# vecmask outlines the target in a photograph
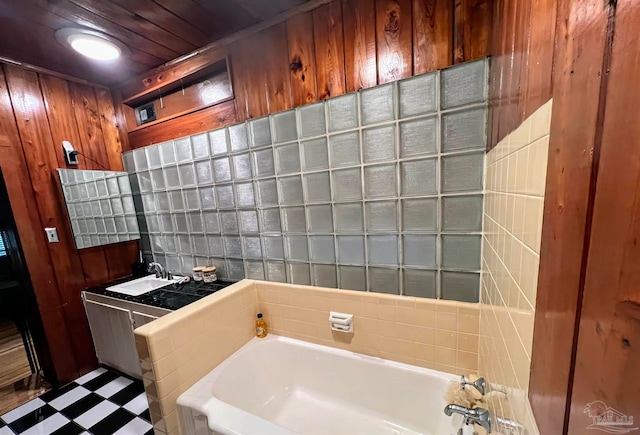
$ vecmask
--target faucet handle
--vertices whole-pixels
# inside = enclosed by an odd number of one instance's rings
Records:
[[[479,399],[486,394],[486,380],[482,377],[478,378],[472,382],[462,375],[460,380],[461,388],[465,389],[467,385],[472,387],[476,391],[480,394],[480,397],[475,397],[478,395],[474,393],[474,397],[477,399]]]
[[[474,417],[469,418],[467,424],[477,424],[484,428],[487,433],[491,433],[492,421],[490,413],[488,410],[481,408],[475,408],[476,414]]]
[[[483,408],[469,408],[454,404],[449,404],[445,406],[444,411],[445,415],[450,416],[455,413],[461,415],[466,426],[469,425],[477,424],[483,427],[487,433],[491,433],[491,425],[492,419],[489,411]]]

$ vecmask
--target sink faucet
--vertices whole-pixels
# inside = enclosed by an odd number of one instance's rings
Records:
[[[166,270],[160,263],[156,262],[151,262],[153,263],[150,263],[148,268],[148,272],[155,272],[156,278],[168,279],[168,274],[169,274]]]
[[[473,409],[453,404],[449,404],[444,408],[444,412],[448,417],[455,413],[463,416],[465,424],[478,424],[484,428],[489,433],[491,433],[491,418],[488,410],[481,408],[475,408]]]

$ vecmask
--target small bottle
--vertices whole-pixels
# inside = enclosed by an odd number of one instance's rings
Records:
[[[259,338],[263,338],[267,336],[268,332],[267,324],[263,317],[262,313],[258,313],[260,314],[257,314],[256,327],[256,336]]]

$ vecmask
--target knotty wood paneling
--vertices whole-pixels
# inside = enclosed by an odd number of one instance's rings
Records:
[[[311,103],[317,101],[317,92],[316,69],[313,30],[313,18],[311,12],[306,13],[299,14],[287,20],[286,26],[289,60],[290,78],[292,98],[294,106],[299,106]]]
[[[343,5],[343,16],[345,56],[346,90],[350,92],[371,87],[377,85],[377,64],[376,41],[375,10],[375,0],[344,0]]]
[[[124,171],[123,162],[121,156],[123,148],[119,133],[114,104],[111,98],[111,92],[101,89],[95,89],[97,108],[99,118],[107,156],[108,166],[111,170],[120,171]]]
[[[216,61],[229,57],[235,97],[237,117],[229,118],[236,122],[258,117],[395,80],[444,68],[454,64],[454,18],[459,27],[458,61],[469,61],[488,55],[492,0],[336,0],[289,18],[286,22],[246,36],[227,45],[215,45],[163,69],[157,69],[122,87],[125,102],[138,101],[183,77],[191,76]],[[197,112],[144,128],[127,127],[132,148],[151,144],[152,138],[166,140],[180,137],[179,132],[192,131],[200,122],[201,112]],[[132,110],[124,105],[119,112]],[[153,131],[163,131],[158,136]],[[181,123],[189,125],[182,129]]]
[[[22,62],[27,62],[59,72],[77,76],[89,81],[109,85],[120,84],[151,68],[159,67],[166,62],[189,53],[208,44],[252,27],[265,20],[273,20],[275,16],[298,7],[304,7],[305,0],[262,1],[244,0],[110,0],[31,0],[19,1],[3,0],[0,30],[0,37],[3,41],[3,55]],[[126,44],[130,51],[129,56],[124,56],[114,65],[99,64],[74,54],[72,50],[59,44],[54,37],[55,31],[67,27],[87,28],[103,32]]]
[[[218,128],[225,125],[229,125],[235,123],[239,120],[236,114],[236,107],[234,100],[210,107],[196,112],[182,118],[177,118],[143,129],[137,130],[129,134],[129,138],[132,148],[136,148],[162,142],[168,140]]]
[[[231,47],[232,76],[236,105],[237,121],[243,121],[250,118],[249,111],[249,99],[250,89],[252,81],[249,77],[249,72],[245,67],[249,64],[251,52],[250,48],[244,48],[242,43],[238,43]],[[190,114],[176,119],[182,122],[188,122],[188,119],[194,114]],[[129,136],[132,143],[132,148],[136,147],[131,139],[132,134],[130,131]],[[252,74],[253,80],[256,80],[256,74]],[[127,111],[127,106],[123,109]],[[251,104],[255,104],[254,100]]]
[[[45,0],[28,0],[42,9],[43,13],[50,13],[62,17],[76,23],[85,23],[106,33],[112,35],[118,35],[118,39],[129,46],[135,47],[141,52],[146,53],[159,59],[171,59],[181,54],[180,52],[163,44],[162,38],[153,40],[143,36],[142,32],[138,33],[131,29],[120,25],[115,18],[113,22],[82,7],[67,0],[52,2]]]
[[[37,74],[16,67],[4,66],[6,78],[17,125],[42,224],[39,230],[41,234],[44,226],[58,227],[59,243],[49,244],[48,248],[58,288],[63,298],[63,311],[68,327],[75,332],[65,339],[70,340],[73,348],[77,374],[82,370],[90,370],[96,363],[91,338],[85,321],[84,329],[76,321],[79,315],[74,312],[81,308],[81,303],[69,295],[75,293],[77,297],[85,284],[80,258],[75,248],[66,220],[58,192],[55,169],[59,166],[52,136],[40,88]],[[32,236],[20,234],[21,239]],[[50,343],[51,348],[56,343]]]
[[[131,274],[132,258],[138,258],[138,241],[130,241],[122,243],[104,246],[105,257],[109,274],[109,280],[114,280]]]
[[[224,58],[233,51],[234,44],[250,38],[254,35],[276,24],[285,22],[293,16],[311,11],[321,5],[331,2],[333,0],[308,0],[295,7],[285,11],[264,21],[206,45],[191,53],[148,71],[120,85],[123,101],[129,103],[133,100],[141,98],[148,100],[152,92],[168,87],[174,87],[186,76],[194,73]],[[263,6],[268,8],[269,15],[273,14],[275,10],[271,2]],[[187,3],[178,1],[177,3],[183,5]],[[252,8],[258,5],[253,4]]]
[[[157,94],[161,94],[167,89],[175,89],[180,82],[184,79],[190,82],[190,77],[206,69],[219,62],[224,61],[226,54],[225,50],[208,50],[183,62],[181,62],[169,69],[156,69],[149,71],[142,76],[117,88],[121,99],[128,104],[132,106],[136,106],[147,101],[157,98]]]
[[[54,366],[52,369],[58,374],[69,374],[78,372],[69,336],[69,331],[65,319],[62,298],[56,280],[51,278],[55,276],[45,236],[43,232],[35,195],[26,163],[19,133],[16,124],[9,92],[5,78],[4,70],[0,67],[0,163],[18,231],[21,236],[21,242],[32,285],[37,294],[37,302]]]
[[[489,0],[455,0],[454,27],[454,63],[458,63],[477,58],[482,57],[482,53],[486,53],[489,48],[491,27],[491,22],[493,1]],[[527,31],[525,28],[519,26],[518,33]],[[529,3],[520,1],[519,4]]]
[[[231,87],[231,80],[225,63],[217,66],[216,70],[208,74],[201,78],[195,78],[193,84],[189,84],[186,81],[183,86],[168,93],[164,94],[159,93],[157,98],[151,101],[145,102],[145,106],[151,104],[155,112],[155,120],[140,124],[141,127],[147,127],[170,119],[175,118],[206,107],[226,101],[233,98],[233,93]],[[138,129],[138,122],[134,113],[132,113],[133,118],[129,122]]]
[[[97,247],[80,250],[79,253],[84,280],[84,285],[88,287],[98,285],[109,281],[109,271],[107,265],[107,259],[105,253],[104,247]]]
[[[412,5],[411,0],[376,0],[376,32],[378,56],[378,83],[381,84],[412,76]]]
[[[15,153],[0,153],[0,164],[4,171],[21,240],[52,356],[59,382],[66,382],[96,367],[97,363],[89,330],[79,293],[87,286],[130,274],[124,264],[131,264],[136,259],[134,243],[110,246],[108,255],[118,257],[117,261],[109,260],[104,247],[81,252],[75,249],[57,176],[56,169],[64,166],[61,142],[68,139],[79,151],[96,161],[80,158],[80,169],[122,169],[120,145],[113,107],[108,92],[8,65],[3,65],[0,85],[6,92],[0,92],[0,116],[5,134],[10,135],[12,127],[16,134],[6,139],[14,149]],[[43,227],[57,227],[60,243],[46,244]],[[16,161],[16,156],[24,157],[24,162]]]
[[[288,54],[286,28],[285,23],[281,23],[266,30],[263,35],[265,43],[263,46],[264,51],[263,56],[265,60],[264,66],[266,78],[266,93],[268,113],[272,113],[290,109],[292,106],[292,99],[288,60]]]
[[[638,49],[638,27],[640,23],[640,5],[637,1],[620,0],[614,17],[610,13],[608,30],[612,32],[615,19],[615,30],[610,59],[605,55],[605,69],[610,65],[608,78],[605,83],[606,102],[600,101],[603,108],[601,145],[594,150],[594,161],[597,171],[594,202],[575,364],[575,371],[568,433],[572,435],[584,434],[586,425],[593,423],[591,416],[607,410],[596,404],[592,405],[590,416],[583,414],[589,403],[600,401],[635,421],[628,429],[636,427],[640,408],[640,378],[637,373],[640,362],[640,223],[640,128],[635,111],[629,109],[640,107],[640,89],[637,85],[637,79],[640,74],[640,53]],[[590,17],[591,24],[600,29],[602,17]]]
[[[2,6],[2,26],[0,26],[0,36],[3,42],[3,56],[53,70],[64,74],[68,74],[94,82],[103,83],[115,83],[125,80],[133,75],[138,75],[162,61],[161,59],[133,48],[130,56],[124,59],[116,65],[105,65],[98,67],[88,59],[84,60],[71,50],[65,48],[56,41],[54,36],[56,29],[77,26],[72,20],[45,10],[30,1],[19,2],[3,1]],[[29,33],[19,30],[29,28]]]
[[[413,70],[415,75],[447,67],[452,63],[453,29],[452,23],[453,17],[453,2],[448,0],[413,0]]]
[[[640,6],[632,1],[613,2],[556,0],[519,1],[497,0],[494,6],[490,95],[490,143],[494,144],[508,134],[543,103],[553,96],[551,127],[529,395],[540,434],[582,434],[593,421],[591,417],[605,411],[607,406],[630,416],[640,411],[640,402],[636,393],[640,387],[636,373],[640,358],[637,342],[640,335],[640,294],[637,287],[640,253],[638,246],[640,205],[637,200],[640,175],[639,155],[637,147],[640,131],[630,107],[640,105],[640,93],[635,85],[640,69],[640,57],[637,52],[637,29],[640,22]],[[584,410],[595,401],[590,413]]]
[[[557,50],[555,54],[555,69],[553,87],[553,103],[540,259],[529,395],[541,434],[563,433],[568,392],[571,388],[572,354],[580,296],[583,283],[583,262],[586,254],[589,226],[593,155],[598,136],[599,111],[603,102],[600,97],[603,59],[605,53],[608,9],[598,0],[581,2],[579,7],[571,0],[559,0],[558,5]]]
[[[60,144],[65,140],[69,141],[82,153],[90,158],[80,156],[78,169],[101,170],[109,167],[109,163],[97,110],[94,92],[93,88],[75,84],[71,84],[59,78],[48,76],[39,77],[43,101],[46,107],[46,114],[51,134],[52,144]],[[80,267],[86,276],[95,275],[102,278],[102,282],[108,281],[108,270],[105,266],[106,260],[103,248],[96,248],[94,252],[81,251],[78,253],[80,261],[70,264],[68,269],[60,270],[61,276],[69,276],[73,268]],[[85,285],[92,285],[101,279],[94,279],[89,283],[84,282],[80,284],[63,281],[59,284],[64,288],[69,288],[77,290]],[[50,170],[60,167],[64,167],[64,159],[61,152],[57,152],[55,162],[51,162]],[[74,250],[71,234],[68,230],[69,241],[65,241],[67,250]],[[64,208],[60,208],[60,218],[66,228],[65,213]],[[63,201],[55,188],[56,195],[54,201]],[[53,183],[56,188],[56,174],[53,173]],[[111,160],[116,160],[120,155],[114,156]],[[31,88],[30,93],[34,94],[35,90]],[[121,162],[116,168],[123,166]],[[71,259],[76,258],[72,254]]]
[[[531,17],[529,27],[530,31],[529,48],[529,56],[527,64],[527,80],[526,85],[524,115],[532,113],[548,99],[552,89],[552,74],[553,66],[557,7],[556,6],[557,0],[536,0],[531,6]]]
[[[234,45],[232,51],[232,74],[234,86],[236,82],[239,86],[235,90],[238,102],[237,111],[241,120],[263,116],[271,112],[281,111],[292,107],[291,86],[289,76],[289,70],[287,39],[285,24],[280,23],[248,38]],[[224,103],[213,107],[224,107],[220,109],[214,109],[206,113],[216,113],[223,111],[226,117],[228,104]],[[175,126],[180,125],[179,117],[157,125],[167,124]],[[132,147],[138,147],[140,142],[132,139]],[[168,131],[166,127],[158,127],[157,131]],[[192,115],[198,120],[202,113]],[[188,129],[192,128],[199,120],[195,122]],[[256,86],[249,86],[255,82]],[[233,116],[233,123],[237,119]]]
[[[84,154],[83,142],[81,141],[74,114],[74,109],[68,82],[56,77],[44,75],[39,77],[42,94],[51,131],[53,142],[61,144],[65,140],[70,142],[74,145],[75,149]],[[83,158],[79,158],[79,162],[78,169],[89,170],[94,169],[94,163]],[[64,167],[64,158],[62,153],[56,153],[56,160],[59,167]]]
[[[238,43],[233,47],[232,54],[232,67],[234,90],[237,96],[238,102],[238,112],[240,120],[263,116],[269,113],[267,95],[267,76],[265,66],[266,59],[262,43],[262,32]],[[237,82],[237,88],[234,87]]]
[[[71,83],[70,88],[72,97],[75,117],[79,132],[81,142],[86,155],[85,159],[91,159],[86,163],[92,165],[92,169],[99,170],[104,170],[110,167],[100,121],[94,89],[87,86]],[[84,159],[81,155],[80,159]]]
[[[521,84],[528,83],[530,48],[530,43],[531,37],[529,27],[532,19],[531,6],[531,2],[524,2],[519,4],[516,13],[516,28],[521,29],[527,29],[523,32],[518,32],[515,41],[516,56],[514,58],[512,83],[514,87],[511,92],[513,96],[511,103],[513,113],[520,118],[525,118],[525,112],[527,92],[521,92]]]
[[[260,0],[234,0],[239,6],[249,12],[253,17],[264,19],[286,10],[292,8],[305,2],[305,0],[272,0],[267,3]],[[219,0],[197,0],[198,2],[207,3],[214,3]]]
[[[209,38],[207,34],[207,30],[201,30],[181,18],[163,7],[159,7],[153,0],[111,0],[110,2],[121,6],[131,13],[143,18],[161,28],[170,30],[172,34],[198,47],[204,45],[209,42]]]
[[[494,0],[489,51],[492,57],[490,69],[490,79],[489,148],[491,148],[517,127],[551,97],[554,50],[556,35],[557,0],[537,0],[533,2],[526,0]],[[456,47],[461,40],[462,44],[460,49],[456,48],[456,57],[460,53],[475,55],[475,50],[480,50],[489,40],[487,35],[475,23],[484,21],[489,6],[479,0],[474,7],[463,8],[470,24],[459,25],[456,18]],[[466,0],[459,0],[460,7],[466,4]]]
[[[110,1],[106,2],[102,0],[67,0],[94,15],[89,18],[96,20],[93,16],[103,18],[117,24],[123,28],[131,30],[140,35],[152,40],[165,47],[178,53],[188,52],[198,46],[176,36],[171,29],[166,29],[149,20],[143,19],[138,15],[115,3]]]
[[[87,160],[86,165],[94,170],[103,170],[110,169],[109,160],[102,130],[101,120],[98,111],[96,95],[93,88],[71,82],[69,86],[73,102],[74,113],[83,149],[85,150],[85,156],[80,156],[80,159]],[[104,247],[97,247],[78,251],[81,263],[86,286],[92,286],[109,281],[109,273]]]
[[[318,98],[320,100],[343,94],[346,90],[345,73],[344,42],[343,37],[342,10],[340,1],[334,1],[313,11],[313,32],[314,36],[317,72]]]
[[[138,127],[132,120],[135,120],[135,113],[131,107],[123,104],[121,92],[115,90],[110,93],[113,104],[115,115],[115,123],[120,141],[122,151],[129,151],[131,148],[128,135],[128,130]]]

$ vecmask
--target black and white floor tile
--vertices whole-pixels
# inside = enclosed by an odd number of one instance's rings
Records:
[[[12,435],[16,434],[33,435],[153,435],[144,387],[140,381],[136,381],[105,368],[100,368],[59,389],[50,391],[39,397],[5,414],[0,417],[0,435]]]

